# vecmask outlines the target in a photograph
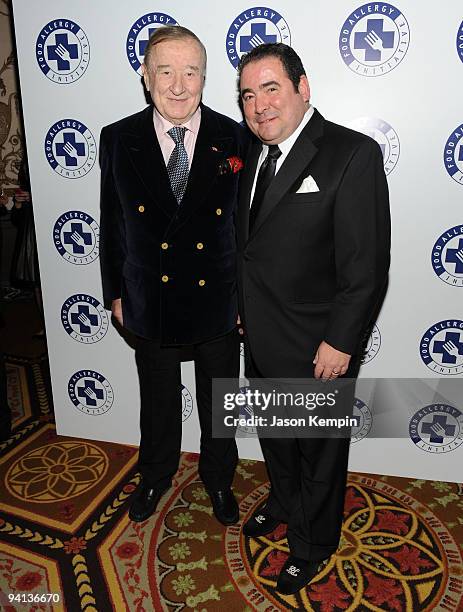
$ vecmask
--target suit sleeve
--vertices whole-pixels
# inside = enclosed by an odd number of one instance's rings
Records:
[[[112,153],[108,131],[105,127],[101,133],[100,146],[101,187],[100,200],[100,261],[104,303],[106,308],[110,309],[113,300],[121,297],[121,286],[122,268],[126,255],[126,249],[125,228],[121,204],[114,180],[112,157]]]
[[[334,240],[336,271],[336,296],[325,338],[327,343],[346,353],[354,355],[358,352],[363,336],[377,309],[386,286],[390,259],[390,218],[388,189],[384,170],[381,150],[375,141],[369,139],[362,142],[355,150],[346,169],[337,193],[334,211]]]

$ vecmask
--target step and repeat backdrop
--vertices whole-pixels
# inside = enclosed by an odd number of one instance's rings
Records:
[[[25,125],[37,234],[57,426],[60,434],[137,444],[139,396],[133,351],[115,331],[103,306],[99,270],[99,133],[103,126],[145,107],[140,68],[148,37],[159,26],[178,23],[192,29],[205,43],[209,56],[204,102],[216,110],[242,120],[236,101],[236,67],[240,57],[259,43],[282,41],[294,47],[304,62],[311,85],[313,103],[326,118],[370,135],[381,145],[390,191],[393,230],[392,263],[388,296],[368,342],[361,377],[379,380],[358,390],[355,411],[362,423],[353,436],[350,468],[362,471],[460,481],[463,452],[463,110],[463,10],[459,0],[448,0],[443,9],[428,1],[399,0],[361,5],[354,0],[273,1],[263,6],[245,2],[219,5],[211,0],[193,3],[177,0],[162,3],[139,0],[130,3],[84,0],[79,2],[14,0],[13,4]],[[199,439],[192,363],[183,365],[184,450],[197,451]],[[375,430],[372,397],[384,408],[383,420],[401,424],[392,437],[370,437]],[[261,457],[257,440],[253,436],[239,441],[243,457]]]

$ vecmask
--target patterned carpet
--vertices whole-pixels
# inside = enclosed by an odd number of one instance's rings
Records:
[[[463,496],[460,484],[357,474],[349,474],[342,542],[336,555],[323,567],[311,585],[296,596],[282,597],[275,591],[275,580],[288,552],[284,528],[279,528],[267,537],[249,539],[242,537],[240,525],[224,528],[213,518],[210,502],[197,473],[197,454],[184,454],[172,489],[163,496],[156,515],[141,525],[127,520],[127,504],[139,480],[136,470],[136,451],[133,447],[56,436],[50,404],[46,360],[8,359],[9,400],[16,424],[12,438],[0,446],[1,507],[0,512],[0,603],[3,610],[135,611],[248,612],[252,611],[309,610],[328,612],[360,610],[397,611],[463,610]],[[234,484],[243,522],[265,498],[268,488],[263,463],[241,459]],[[39,599],[47,593],[56,594],[54,604]],[[8,594],[20,595],[21,600],[8,605]]]

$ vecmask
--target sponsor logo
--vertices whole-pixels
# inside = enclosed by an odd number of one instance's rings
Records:
[[[63,119],[52,125],[46,134],[44,146],[46,158],[51,167],[56,173],[65,178],[72,179],[79,178],[86,175],[92,168],[96,159],[96,142],[90,130],[82,123],[73,119]]]
[[[454,450],[463,444],[463,415],[461,411],[452,406],[444,404],[432,404],[424,407],[415,413],[412,418],[409,425],[409,434],[411,439],[417,447],[424,451],[431,453],[445,453]]]
[[[354,72],[362,76],[371,77],[380,76],[386,74],[398,66],[404,58],[408,49],[410,38],[410,32],[407,20],[401,11],[392,5],[385,3],[378,4],[366,4],[359,7],[348,16],[341,29],[339,37],[339,48],[343,61]]]
[[[444,151],[444,162],[446,170],[450,177],[458,183],[463,185],[463,142],[462,138],[463,132],[463,124],[461,124],[451,133],[446,143]]]
[[[235,18],[229,28],[226,38],[226,53],[231,64],[236,68],[242,56],[261,44],[282,42],[288,45],[291,45],[291,37],[289,27],[283,16],[273,9],[266,7],[253,7],[244,11]]]
[[[439,278],[446,283],[452,286],[459,287],[463,287],[463,225],[459,225],[451,228],[439,236],[432,249],[431,261],[434,271]]]
[[[354,398],[353,417],[357,420],[358,426],[352,427],[351,434],[351,442],[355,443],[361,440],[367,436],[371,429],[372,423],[372,415],[370,409],[363,401],[358,398]]]
[[[75,373],[70,379],[68,385],[68,393],[72,402],[81,412],[91,415],[100,415],[106,413],[113,406],[114,396],[112,387],[106,378],[98,372],[90,370],[82,370]]]
[[[182,394],[182,422],[186,421],[190,416],[192,412],[193,408],[193,399],[188,389],[183,385],[181,390]]]
[[[457,52],[460,59],[463,63],[463,21],[462,21],[459,27],[457,35],[456,44]]]
[[[152,34],[161,26],[172,25],[179,25],[174,18],[164,13],[156,12],[151,12],[142,16],[131,26],[127,36],[126,45],[126,51],[128,60],[131,66],[138,74],[142,74],[141,68],[147,44]]]
[[[381,345],[381,336],[380,331],[377,325],[375,324],[368,339],[361,362],[363,365],[371,361],[378,353],[380,349]]]
[[[53,229],[53,241],[58,252],[67,262],[77,265],[83,265],[91,263],[98,257],[99,251],[99,227],[95,220],[89,215],[81,211],[68,211],[60,216],[56,222]]]
[[[428,329],[423,336],[420,342],[420,356],[426,366],[434,372],[444,375],[455,375],[463,373],[463,321],[456,319],[450,319],[441,321],[435,324]]]
[[[101,340],[105,335],[108,329],[109,323],[108,316],[104,308],[98,300],[91,296],[86,294],[77,294],[68,298],[64,303],[61,309],[61,322],[66,332],[76,341],[87,344],[92,344]]]
[[[381,119],[369,117],[362,117],[349,122],[349,127],[373,138],[380,146],[383,155],[385,174],[390,174],[395,167],[398,161],[400,153],[400,142],[397,134],[390,124]]]
[[[86,34],[78,24],[68,19],[55,19],[44,26],[38,36],[36,43],[36,58],[40,69],[47,78],[56,83],[63,84],[68,84],[76,81],[84,74],[88,66],[90,57],[90,48]]]

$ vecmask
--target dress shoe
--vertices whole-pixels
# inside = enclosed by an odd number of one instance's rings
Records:
[[[243,526],[243,531],[244,535],[252,537],[259,537],[270,533],[282,522],[276,519],[275,519],[263,509],[258,509],[248,521]]]
[[[159,500],[167,489],[161,489],[151,488],[147,485],[142,484],[137,491],[129,510],[129,517],[132,521],[139,522],[145,521],[147,519],[155,512]]]
[[[231,488],[227,488],[222,490],[207,490],[212,503],[213,511],[215,516],[220,523],[226,526],[234,524],[239,521],[239,508]]]
[[[286,595],[291,595],[297,593],[303,588],[317,575],[321,561],[309,561],[290,555],[283,566],[277,580],[276,590],[280,593]]]

